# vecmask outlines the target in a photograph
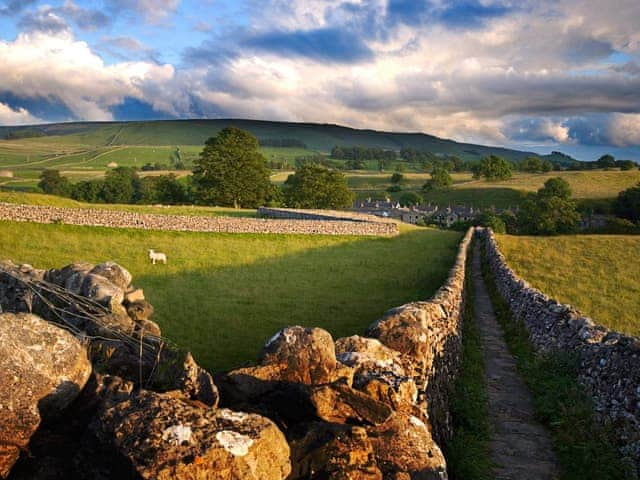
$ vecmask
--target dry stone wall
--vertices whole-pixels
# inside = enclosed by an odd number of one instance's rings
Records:
[[[463,309],[466,259],[472,234],[469,230],[460,244],[458,254],[446,282],[429,301],[414,302],[391,310],[367,329],[365,335],[335,339],[323,329],[293,326],[282,329],[266,342],[255,364],[213,376],[198,366],[190,354],[175,350],[161,338],[159,327],[149,318],[154,312],[125,269],[111,262],[98,265],[79,263],[47,271],[0,261],[0,308],[5,311],[37,313],[54,325],[63,325],[87,345],[93,372],[75,402],[45,425],[31,424],[20,447],[28,446],[31,455],[20,460],[10,475],[10,480],[55,478],[128,479],[292,479],[348,478],[354,480],[447,479],[446,462],[439,445],[451,435],[447,399],[459,364],[461,349],[461,313]],[[16,448],[0,470],[0,477],[6,476],[16,458]],[[25,348],[39,350],[50,348],[46,341],[35,340]],[[11,313],[0,313],[0,323],[22,319]],[[6,361],[20,364],[20,358],[8,351]],[[0,431],[9,431],[16,426],[0,423]],[[21,393],[10,389],[4,396],[12,398]],[[7,324],[5,336],[18,329]]]
[[[603,424],[612,425],[618,440],[621,453],[635,462],[636,468],[640,474],[640,338],[624,335],[597,324],[570,305],[560,303],[531,286],[511,269],[499,249],[493,233],[490,229],[484,234],[488,262],[499,290],[515,318],[523,322],[529,333],[534,349],[541,352],[562,351],[579,355],[579,380],[593,399],[598,418]]]
[[[375,223],[397,224],[397,220],[349,211],[309,209],[272,208],[270,207],[260,207],[257,214],[262,217],[273,218],[303,220],[325,220],[348,221]]]
[[[0,220],[45,223],[62,223],[76,225],[179,231],[204,232],[238,233],[303,234],[344,235],[391,236],[398,234],[398,226],[394,223],[339,219],[330,219],[317,215],[311,219],[288,220],[282,219],[192,216],[182,215],[146,214],[113,210],[67,208],[0,203]]]

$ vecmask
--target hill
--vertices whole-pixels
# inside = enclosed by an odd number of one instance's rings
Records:
[[[337,125],[281,122],[235,119],[215,119],[211,120],[180,120],[133,122],[85,122],[52,124],[17,127],[0,127],[0,139],[26,140],[35,146],[56,143],[62,145],[91,145],[98,147],[149,145],[160,146],[193,145],[201,146],[207,138],[214,135],[226,126],[233,125],[251,132],[258,138],[268,142],[290,140],[304,144],[310,150],[328,152],[335,146],[359,146],[398,150],[409,147],[444,155],[456,155],[463,159],[478,159],[486,155],[495,154],[516,162],[534,153],[503,148],[456,142],[421,133],[401,133],[354,129]]]

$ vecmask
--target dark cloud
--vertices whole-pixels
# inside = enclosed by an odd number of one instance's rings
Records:
[[[0,6],[0,16],[12,16],[18,14],[31,5],[33,5],[38,0],[4,0]]]
[[[145,20],[155,23],[176,11],[180,3],[180,0],[105,0],[106,8],[115,15],[125,12],[143,16]]]
[[[155,110],[150,104],[135,98],[130,97],[126,97],[122,103],[111,108],[111,111],[115,119],[122,121],[160,120],[174,119],[177,117]]]
[[[23,30],[33,32],[31,31],[36,31],[54,35],[62,32],[66,32],[70,31],[69,26],[63,17],[57,14],[55,10],[50,8],[45,9],[41,9],[25,14],[18,23],[18,26]]]
[[[485,4],[474,0],[448,1],[441,4],[426,0],[389,0],[387,10],[388,20],[393,23],[398,22],[414,26],[429,23],[441,23],[449,27],[460,28],[477,28],[482,26],[487,19],[504,16],[514,9],[502,4]]]
[[[243,45],[254,49],[289,56],[307,57],[315,60],[342,63],[349,63],[373,59],[373,53],[358,34],[338,28],[322,28],[313,30],[301,30],[281,32],[272,32],[256,35],[245,40]]]
[[[67,106],[60,100],[52,96],[42,97],[34,97],[20,96],[8,91],[0,91],[0,103],[7,105],[15,111],[22,108],[30,112],[33,116],[44,119],[49,122],[76,120],[77,118]]]
[[[101,11],[93,9],[85,9],[78,6],[71,1],[67,1],[63,6],[55,10],[75,22],[77,26],[84,30],[96,30],[108,26],[111,22],[111,18]]]

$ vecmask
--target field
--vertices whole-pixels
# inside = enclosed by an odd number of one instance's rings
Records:
[[[153,318],[159,323],[165,336],[190,350],[205,367],[214,370],[224,369],[254,360],[263,342],[281,327],[296,324],[325,327],[337,337],[359,333],[387,309],[417,299],[426,299],[440,286],[453,262],[461,233],[404,227],[402,235],[394,238],[346,237],[280,235],[241,235],[168,232],[0,222],[0,257],[29,263],[39,268],[58,267],[79,260],[94,262],[114,260],[131,270],[136,285],[143,288],[156,312]],[[169,265],[151,265],[145,255],[149,247],[168,253]]]
[[[572,304],[584,314],[607,327],[633,335],[640,335],[640,237],[636,236],[594,235],[551,237],[521,237],[501,235],[497,237],[499,245],[513,269],[535,287],[564,303]]]

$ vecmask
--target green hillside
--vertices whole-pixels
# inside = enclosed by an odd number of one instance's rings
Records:
[[[260,139],[293,139],[303,142],[309,150],[327,152],[334,146],[364,146],[398,150],[404,147],[411,147],[439,154],[456,155],[464,159],[476,159],[488,154],[494,154],[517,161],[532,154],[528,152],[456,142],[421,133],[399,133],[359,130],[336,125],[261,121],[236,119],[220,119],[216,120],[187,120],[132,122],[91,122],[67,123],[19,127],[0,127],[0,138],[20,140],[40,149],[47,145],[56,144],[60,146],[94,146],[145,145],[149,146],[202,145],[205,140],[227,126],[233,125],[251,132]]]

